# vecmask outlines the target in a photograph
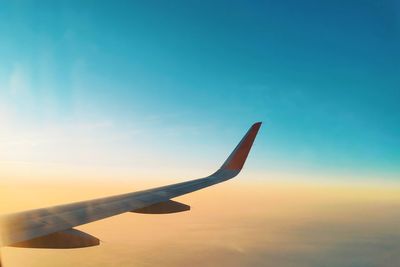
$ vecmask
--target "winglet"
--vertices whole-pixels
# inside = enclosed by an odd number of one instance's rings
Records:
[[[246,134],[227,159],[221,167],[220,169],[232,170],[239,171],[241,170],[246,160],[253,143],[255,139],[259,129],[261,126],[262,122],[258,122],[254,124],[250,127],[250,128]]]

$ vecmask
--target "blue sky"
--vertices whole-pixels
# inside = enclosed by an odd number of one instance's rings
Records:
[[[247,128],[255,121],[263,121],[264,125],[249,166],[258,172],[287,171],[294,173],[313,172],[340,175],[387,177],[393,180],[399,178],[400,142],[400,112],[398,106],[400,95],[400,6],[397,1],[292,1],[3,1],[0,5],[0,120],[4,130],[0,135],[2,146],[0,158],[3,162],[52,162],[83,165],[130,166],[137,168],[157,162],[160,168],[186,166],[191,169],[219,165]]]

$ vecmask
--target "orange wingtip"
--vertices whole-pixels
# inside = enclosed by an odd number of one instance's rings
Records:
[[[242,169],[245,162],[258,132],[261,126],[262,122],[258,122],[254,124],[253,124],[240,142],[228,158],[221,168],[224,169],[234,170],[238,170],[238,171]]]

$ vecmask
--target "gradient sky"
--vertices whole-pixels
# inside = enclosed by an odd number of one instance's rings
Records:
[[[29,165],[22,175],[32,174],[32,169],[53,166],[56,174],[62,168],[80,171],[84,168],[107,171],[124,170],[160,171],[170,175],[207,174],[207,170],[218,167],[250,125],[256,121],[264,121],[263,127],[247,167],[256,173],[285,173],[297,179],[307,179],[311,176],[341,181],[367,179],[396,182],[400,172],[400,114],[399,110],[400,88],[400,4],[394,0],[377,1],[361,0],[345,1],[288,0],[278,1],[1,1],[0,7],[0,160],[3,175],[18,176]]]

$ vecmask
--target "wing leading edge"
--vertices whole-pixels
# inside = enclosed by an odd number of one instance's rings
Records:
[[[145,208],[155,204],[165,202],[171,199],[230,179],[236,176],[241,170],[244,164],[260,127],[261,121],[252,125],[246,134],[221,167],[214,173],[207,177],[161,187],[125,194],[102,198],[46,208],[5,215],[0,218],[0,231],[1,245],[5,246],[67,230],[77,226],[123,213]]]

